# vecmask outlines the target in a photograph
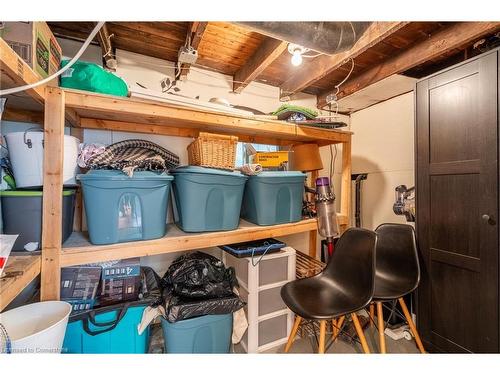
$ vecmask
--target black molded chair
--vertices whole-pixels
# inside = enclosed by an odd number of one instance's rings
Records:
[[[284,351],[288,352],[292,344],[302,319],[315,320],[320,320],[319,354],[325,352],[326,321],[340,317],[339,322],[332,324],[338,327],[342,325],[345,315],[350,314],[365,354],[370,352],[356,313],[368,306],[372,299],[374,288],[375,260],[375,251],[377,239],[375,232],[358,228],[350,228],[342,235],[337,244],[335,250],[323,272],[313,277],[289,282],[281,288],[281,295],[285,303],[296,315],[294,324]],[[334,341],[338,332],[333,336]]]
[[[418,286],[420,279],[420,269],[416,241],[415,232],[412,226],[403,224],[394,224],[386,223],[377,227],[376,231],[378,239],[377,239],[375,285],[373,300],[377,307],[377,327],[379,332],[380,352],[386,353],[385,337],[384,332],[385,329],[383,315],[383,302],[395,301],[399,301],[401,308],[420,351],[425,353],[420,337],[414,324],[403,297],[415,290]],[[370,308],[371,319],[373,319],[373,310]]]

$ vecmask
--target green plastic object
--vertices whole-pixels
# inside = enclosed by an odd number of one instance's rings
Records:
[[[128,94],[128,87],[125,81],[119,77],[105,70],[97,64],[82,61],[78,61],[60,76],[60,87],[76,89],[118,96],[126,97]],[[65,60],[61,62],[61,67],[64,67],[70,60]]]
[[[305,174],[301,172],[286,172],[262,172],[256,176],[251,176],[247,182],[244,193],[241,217],[255,224],[264,226],[295,222],[300,221],[302,217],[302,202],[304,190]]]
[[[245,183],[248,178],[239,172],[233,172],[195,166],[188,166],[170,170],[170,174],[174,175],[173,188],[176,206],[176,222],[181,229],[186,232],[198,232],[232,230],[238,228],[242,200]]]
[[[306,118],[310,119],[314,119],[318,116],[318,112],[316,110],[305,107],[295,105],[291,104],[283,104],[275,111],[271,114],[276,116],[280,119],[283,119],[296,112],[303,114]]]
[[[0,191],[0,197],[42,197],[43,195],[43,191],[39,191],[19,190],[3,190],[5,191]],[[76,191],[74,190],[64,190],[62,195],[67,196],[74,195]]]
[[[16,185],[15,181],[13,177],[9,175],[5,175],[3,178],[3,179],[7,184],[9,187],[9,188],[14,190],[16,189]]]

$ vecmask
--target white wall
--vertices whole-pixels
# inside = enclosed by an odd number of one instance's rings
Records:
[[[363,227],[374,229],[380,224],[386,222],[406,222],[404,216],[396,216],[391,209],[394,202],[394,190],[397,185],[405,184],[409,187],[414,185],[414,97],[412,92],[394,98],[354,113],[351,116],[351,129],[354,133],[352,148],[353,173],[368,173],[368,179],[362,182],[361,205],[361,223]]]

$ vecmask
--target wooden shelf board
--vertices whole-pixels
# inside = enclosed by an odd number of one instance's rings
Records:
[[[7,264],[0,279],[0,312],[36,277],[40,274],[41,264],[41,256],[37,255],[36,256],[32,255],[20,256],[11,255],[8,260]],[[8,275],[12,273],[12,277]]]
[[[276,120],[266,120],[232,114],[219,113],[176,106],[156,101],[133,98],[117,97],[74,90],[64,89],[66,102],[66,108],[73,109],[80,118],[82,127],[146,133],[161,133],[162,128],[166,128],[163,134],[171,135],[190,136],[196,135],[200,131],[205,131],[239,136],[243,141],[255,141],[281,144],[303,142],[316,142],[322,145],[349,142],[352,133],[347,131],[323,129],[306,126],[300,126]]]
[[[172,224],[168,226],[167,235],[160,239],[145,241],[140,241],[97,246],[90,244],[85,233],[75,231],[65,243],[61,255],[61,267],[88,263],[130,258],[140,256],[148,256],[210,247],[234,243],[256,240],[271,237],[278,237],[298,233],[311,231],[317,229],[316,219],[306,219],[299,222],[269,226],[258,226],[242,220],[238,229],[232,231],[195,233],[185,233]],[[339,220],[341,224],[346,223],[346,218],[342,216]]]

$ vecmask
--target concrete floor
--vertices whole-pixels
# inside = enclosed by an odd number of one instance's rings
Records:
[[[397,341],[393,340],[386,335],[386,342],[387,352],[395,354],[400,353],[408,354],[415,353],[420,353],[414,341],[415,340],[408,341],[404,339],[398,340]],[[359,343],[350,344],[338,338],[330,347],[327,351],[327,353],[336,353],[340,354],[355,353],[362,353],[362,349]],[[306,354],[311,353],[315,353],[317,349],[313,349],[310,339],[299,338],[295,340],[289,353],[302,353]],[[378,344],[378,331],[373,327],[369,327],[364,332],[366,338],[369,346],[372,353],[379,353]],[[272,354],[284,353],[284,345],[282,345],[271,349],[263,353]],[[243,353],[242,345],[237,345],[233,348],[235,353]],[[327,334],[327,345],[329,338]],[[314,336],[312,339],[315,344]]]
[[[414,340],[408,341],[404,339],[394,341],[386,335],[386,345],[388,353],[419,353],[418,349],[415,344]],[[340,354],[357,353],[362,353],[362,349],[359,343],[350,344],[339,338],[328,348],[327,353],[336,353]],[[160,324],[153,324],[151,333],[149,353],[162,353],[164,345],[162,330]],[[289,353],[315,353],[318,349],[313,349],[310,339],[302,338],[296,338]],[[366,338],[369,346],[372,353],[379,353],[378,344],[378,331],[373,327],[368,327],[364,332]],[[264,352],[268,354],[278,354],[284,352],[284,344]],[[245,352],[240,344],[234,346],[232,351],[239,354]],[[330,337],[327,332],[327,346]],[[311,341],[315,343],[314,336]]]

